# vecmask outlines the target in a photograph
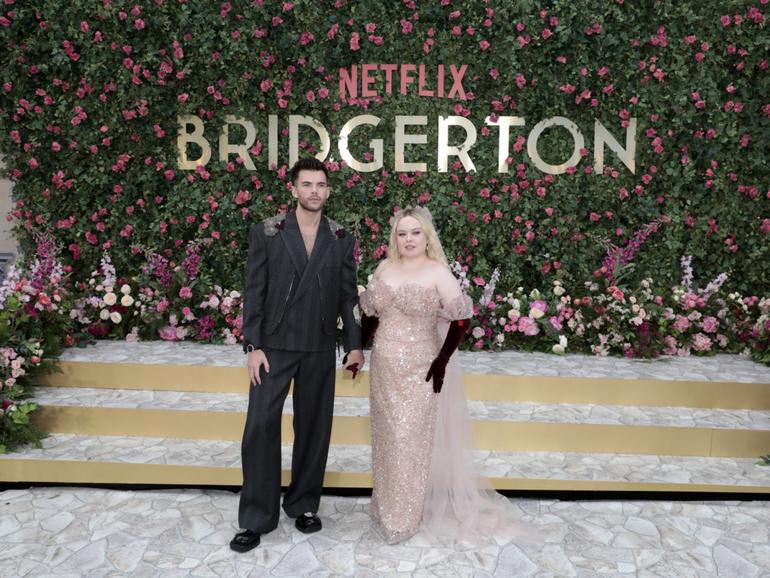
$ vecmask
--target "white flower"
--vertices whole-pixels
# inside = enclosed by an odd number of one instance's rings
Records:
[[[495,339],[498,344],[502,344],[504,342],[505,338],[504,334],[498,334]]]
[[[73,309],[72,311],[71,309],[69,315],[71,319],[75,319],[78,315],[78,313],[77,311]]]
[[[565,293],[565,289],[560,285],[558,285],[553,288],[554,295],[559,296],[563,295]]]
[[[113,323],[118,324],[122,321],[122,317],[120,313],[116,311],[115,311],[110,314],[110,319]]]
[[[531,308],[529,314],[529,316],[535,319],[538,319],[543,317],[544,313],[543,311],[537,308]]]
[[[483,329],[483,328],[477,326],[473,329],[472,334],[474,338],[479,339],[483,337],[485,333]]]
[[[132,305],[134,303],[134,299],[129,295],[128,294],[124,294],[120,301],[122,306],[128,307]]]
[[[103,291],[104,287],[100,284],[95,287],[96,291],[100,291],[99,292]]]
[[[556,354],[561,354],[565,353],[565,349],[562,345],[558,344],[556,344],[552,346],[552,352]]]
[[[538,289],[534,288],[531,292],[530,291],[529,298],[533,300],[537,300],[540,299],[541,295]]]
[[[562,335],[560,336],[559,337],[559,345],[560,345],[565,348],[567,347],[568,341],[566,336]]]
[[[106,305],[110,306],[114,305],[117,301],[117,297],[115,293],[111,292],[109,292],[104,295],[103,299]]]
[[[123,284],[120,290],[122,294],[127,295],[131,293],[131,287],[127,284]]]
[[[102,320],[106,320],[110,318],[110,311],[106,309],[102,309],[99,315]]]
[[[516,310],[520,310],[521,306],[520,305],[520,301],[517,299],[513,299],[512,302],[510,302],[511,307]]]
[[[511,319],[517,318],[521,317],[519,309],[510,309],[508,313],[508,317]]]

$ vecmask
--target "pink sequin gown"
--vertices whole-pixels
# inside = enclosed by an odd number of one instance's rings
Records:
[[[368,315],[380,317],[372,350],[370,366],[370,410],[372,429],[372,455],[373,477],[372,512],[379,523],[389,543],[399,542],[413,535],[422,524],[431,470],[431,462],[439,396],[433,392],[432,383],[425,381],[425,377],[442,344],[437,328],[441,319],[449,320],[467,318],[472,315],[472,302],[468,296],[463,295],[442,307],[437,290],[415,283],[406,283],[396,288],[374,278],[360,298],[361,309]]]

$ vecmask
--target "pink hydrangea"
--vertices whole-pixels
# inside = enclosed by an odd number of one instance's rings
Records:
[[[714,333],[718,330],[719,326],[719,322],[714,316],[708,316],[703,318],[700,325],[703,330],[707,333]]]
[[[709,337],[702,333],[698,333],[693,336],[692,348],[696,351],[710,351],[712,346],[712,341]]]
[[[518,330],[525,335],[530,336],[534,336],[540,334],[540,329],[536,322],[533,318],[529,317],[521,317],[518,321]]]

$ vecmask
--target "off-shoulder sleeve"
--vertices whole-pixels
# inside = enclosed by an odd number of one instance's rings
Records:
[[[359,296],[359,306],[364,314],[370,317],[375,317],[379,315],[376,308],[375,301],[375,296],[371,282],[365,291]]]
[[[468,295],[463,293],[452,300],[447,304],[443,304],[439,312],[439,316],[449,321],[471,318],[473,314],[473,301]]]

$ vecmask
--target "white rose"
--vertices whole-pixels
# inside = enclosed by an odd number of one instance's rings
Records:
[[[474,338],[479,339],[483,337],[485,333],[483,329],[482,328],[477,326],[473,329],[472,334]]]
[[[508,317],[511,319],[518,318],[521,316],[520,311],[517,309],[510,309],[508,313]]]
[[[106,309],[102,309],[99,315],[102,320],[106,320],[109,319],[110,315],[110,311]]]
[[[120,313],[116,311],[110,314],[110,319],[113,323],[118,324],[122,321],[122,317]]]
[[[132,305],[134,303],[134,299],[129,295],[128,294],[124,294],[120,301],[122,306],[128,307]]]
[[[556,296],[560,296],[564,294],[566,290],[560,285],[558,285],[554,287],[553,291]]]
[[[517,299],[513,299],[513,301],[509,304],[513,307],[512,308],[516,310],[520,310],[520,301]]]
[[[556,354],[562,354],[565,352],[565,348],[559,344],[555,344],[552,348],[552,352]]]
[[[123,284],[120,290],[122,294],[127,295],[131,293],[131,287],[127,284]]]
[[[537,308],[532,308],[529,313],[530,317],[534,318],[535,319],[539,319],[543,317],[544,313],[543,311]]]
[[[496,341],[498,344],[502,344],[504,342],[505,338],[506,337],[502,334],[498,334],[496,337]]]
[[[561,335],[560,337],[559,335],[559,345],[560,345],[565,348],[567,347],[568,341],[566,337],[566,336]]]
[[[114,305],[117,301],[117,297],[115,293],[109,292],[104,295],[103,299],[106,305],[110,306]]]

